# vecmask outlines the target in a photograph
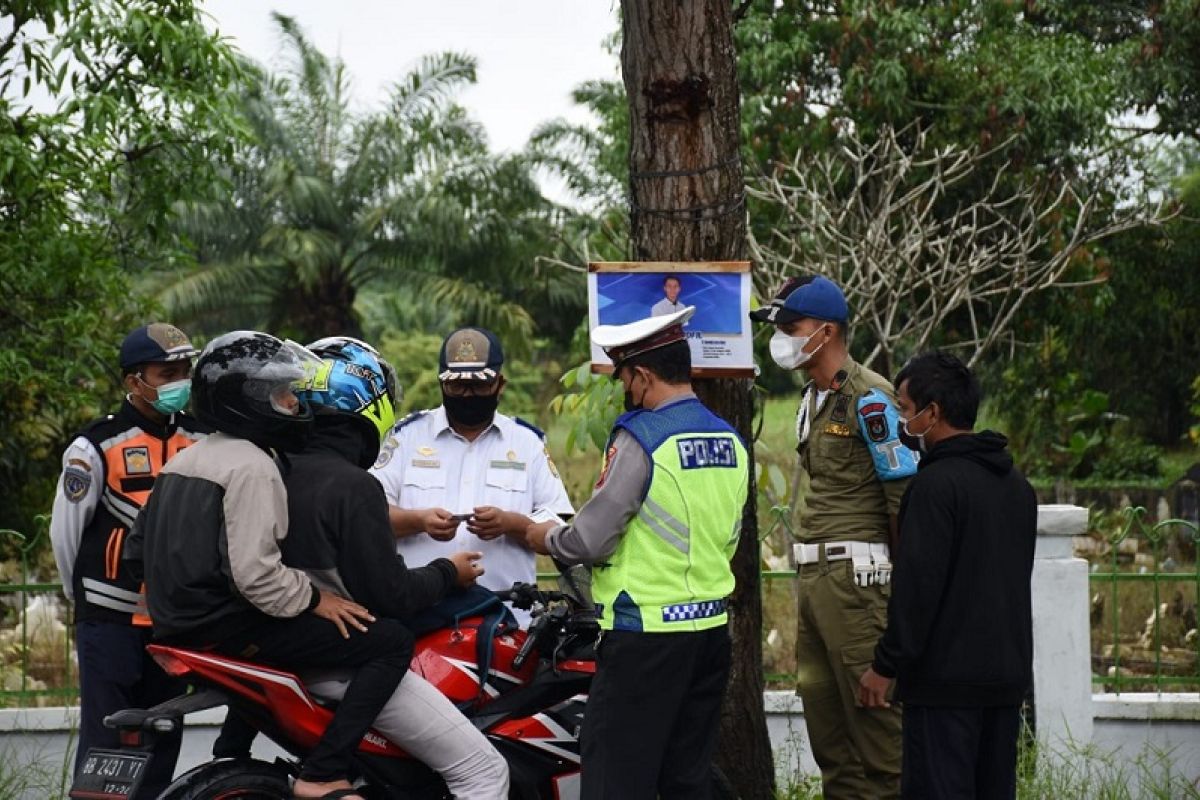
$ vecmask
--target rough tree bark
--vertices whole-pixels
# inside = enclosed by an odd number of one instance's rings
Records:
[[[709,261],[745,259],[746,249],[743,172],[739,158],[739,98],[732,33],[732,6],[729,0],[622,0],[623,31],[622,70],[630,108],[630,187],[633,258],[643,261]],[[731,600],[731,632],[734,644],[733,669],[723,708],[718,762],[743,799],[773,798],[774,774],[763,706],[760,570],[753,463],[749,499],[743,512],[742,536],[733,564],[738,585]],[[698,380],[700,398],[750,441],[752,415],[751,380]]]

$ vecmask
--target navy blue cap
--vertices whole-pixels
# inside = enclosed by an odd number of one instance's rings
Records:
[[[503,364],[504,359],[502,347],[496,336],[489,331],[481,328],[462,328],[451,333],[443,342],[439,357],[439,381],[460,380],[491,381],[496,379]]]
[[[128,334],[121,345],[119,359],[121,369],[131,369],[141,364],[168,362],[194,358],[198,352],[184,333],[174,326],[166,323],[152,323],[138,328]]]
[[[802,276],[788,279],[777,293],[773,300],[750,314],[751,319],[758,322],[781,324],[804,318],[809,318],[846,324],[849,317],[848,305],[843,292],[834,282],[822,276]]]

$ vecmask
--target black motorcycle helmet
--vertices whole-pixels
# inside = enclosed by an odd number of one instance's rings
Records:
[[[303,449],[311,430],[313,417],[311,409],[296,396],[292,385],[306,377],[306,365],[321,363],[313,354],[295,342],[284,342],[268,334],[254,331],[235,331],[216,338],[205,347],[195,365],[192,380],[192,409],[199,420],[226,434],[251,441],[259,445],[288,452],[297,452]]]

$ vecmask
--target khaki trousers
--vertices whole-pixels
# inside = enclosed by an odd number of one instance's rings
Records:
[[[872,663],[875,645],[884,631],[890,586],[859,587],[855,584],[851,560],[824,562],[799,567],[798,584],[798,635],[797,644],[798,692],[802,699],[811,748],[822,773],[825,800],[851,800],[899,797],[901,762],[901,714],[897,707],[870,710],[860,707],[856,701],[859,679]]]

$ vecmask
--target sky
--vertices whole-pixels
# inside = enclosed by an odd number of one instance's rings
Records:
[[[341,56],[353,81],[354,99],[365,108],[382,102],[391,83],[406,73],[423,55],[452,50],[476,56],[479,66],[477,84],[463,91],[457,98],[486,129],[493,151],[519,151],[538,124],[559,116],[585,123],[589,115],[571,103],[570,90],[588,79],[619,79],[618,57],[605,51],[604,42],[618,27],[617,0],[299,0],[204,0],[202,6],[215,28],[244,53],[269,66],[279,65],[280,37],[269,13],[275,10],[295,18],[310,39],[324,54]]]

